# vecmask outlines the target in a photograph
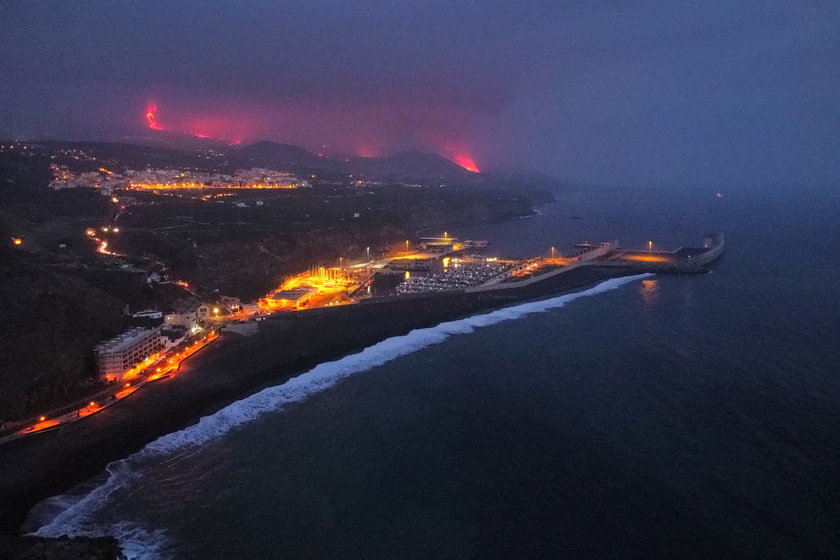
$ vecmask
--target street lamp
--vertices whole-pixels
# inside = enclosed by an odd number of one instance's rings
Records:
[[[652,241],[648,241],[649,248],[649,252],[652,252],[652,246],[653,242]]]
[[[551,258],[554,258],[555,256],[555,250],[556,250],[554,246],[553,245],[550,249],[551,253]]]

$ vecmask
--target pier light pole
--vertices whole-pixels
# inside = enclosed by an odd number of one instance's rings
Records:
[[[554,246],[553,245],[550,249],[551,258],[554,258],[555,256],[555,250],[556,250]]]
[[[370,262],[370,247],[368,246],[367,245],[366,250],[367,261]]]
[[[649,248],[649,252],[652,252],[652,246],[653,242],[652,241],[648,241]]]
[[[406,241],[405,239],[406,251],[410,250],[409,249],[409,240],[407,239]]]

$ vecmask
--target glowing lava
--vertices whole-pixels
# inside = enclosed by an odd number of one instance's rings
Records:
[[[469,155],[461,153],[452,156],[452,160],[458,165],[471,172],[477,173],[480,171],[475,162]]]
[[[151,104],[147,105],[145,116],[149,128],[153,130],[164,130],[158,123],[156,119],[157,106],[153,103],[149,103]]]

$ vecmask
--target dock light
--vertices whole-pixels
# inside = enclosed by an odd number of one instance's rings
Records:
[[[112,231],[115,233],[118,233],[120,231],[118,227],[114,227]]]
[[[23,242],[22,238],[16,237],[12,238],[13,245],[19,246],[23,244]]]
[[[46,417],[44,416],[40,416],[39,419],[40,422],[44,422],[46,419]]]
[[[651,241],[648,242],[649,248],[649,252],[653,251],[652,250],[652,246],[653,242]]]
[[[96,405],[97,404],[93,401],[92,400],[89,404],[90,407],[95,407]]]

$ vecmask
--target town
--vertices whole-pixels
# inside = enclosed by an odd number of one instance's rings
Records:
[[[434,236],[416,234],[417,230],[433,231],[436,224],[503,218],[531,213],[533,203],[523,196],[414,184],[410,176],[401,183],[387,183],[376,177],[326,175],[326,180],[311,168],[293,172],[273,167],[236,167],[227,172],[217,161],[221,154],[191,156],[191,164],[208,157],[212,165],[175,167],[171,164],[186,157],[180,152],[161,161],[162,166],[127,167],[119,158],[98,156],[91,150],[12,145],[0,150],[17,162],[16,173],[36,172],[44,191],[33,190],[32,198],[47,208],[57,202],[83,204],[86,209],[70,224],[64,219],[58,237],[55,224],[32,229],[6,224],[9,242],[5,250],[19,265],[10,274],[30,269],[78,276],[93,288],[88,294],[108,293],[108,305],[89,320],[89,329],[73,347],[79,367],[87,363],[88,381],[53,389],[54,397],[33,396],[2,424],[0,442],[57,429],[88,417],[120,401],[146,385],[176,376],[182,362],[207,346],[230,336],[251,336],[272,316],[293,316],[310,311],[450,293],[503,294],[553,277],[570,278],[580,267],[634,271],[690,272],[723,241],[708,236],[702,248],[662,251],[651,242],[643,250],[626,250],[616,240],[593,244],[581,242],[564,250],[546,246],[544,254],[518,261],[489,254],[487,241],[456,238],[444,229]],[[123,306],[117,316],[113,304]]]
[[[2,305],[16,320],[4,323],[4,340],[10,346],[0,399],[0,437],[56,428],[58,420],[81,419],[134,392],[140,385],[174,376],[181,360],[219,337],[221,332],[248,332],[257,318],[280,312],[345,305],[378,296],[397,295],[397,286],[410,274],[409,287],[437,260],[417,231],[457,223],[504,219],[533,213],[534,206],[551,198],[540,190],[506,189],[504,180],[469,172],[439,156],[406,154],[386,162],[368,159],[358,162],[312,155],[300,149],[266,142],[239,148],[189,150],[125,144],[54,142],[0,142],[0,198],[5,212],[0,218],[3,264]],[[473,264],[452,262],[466,271]]]

